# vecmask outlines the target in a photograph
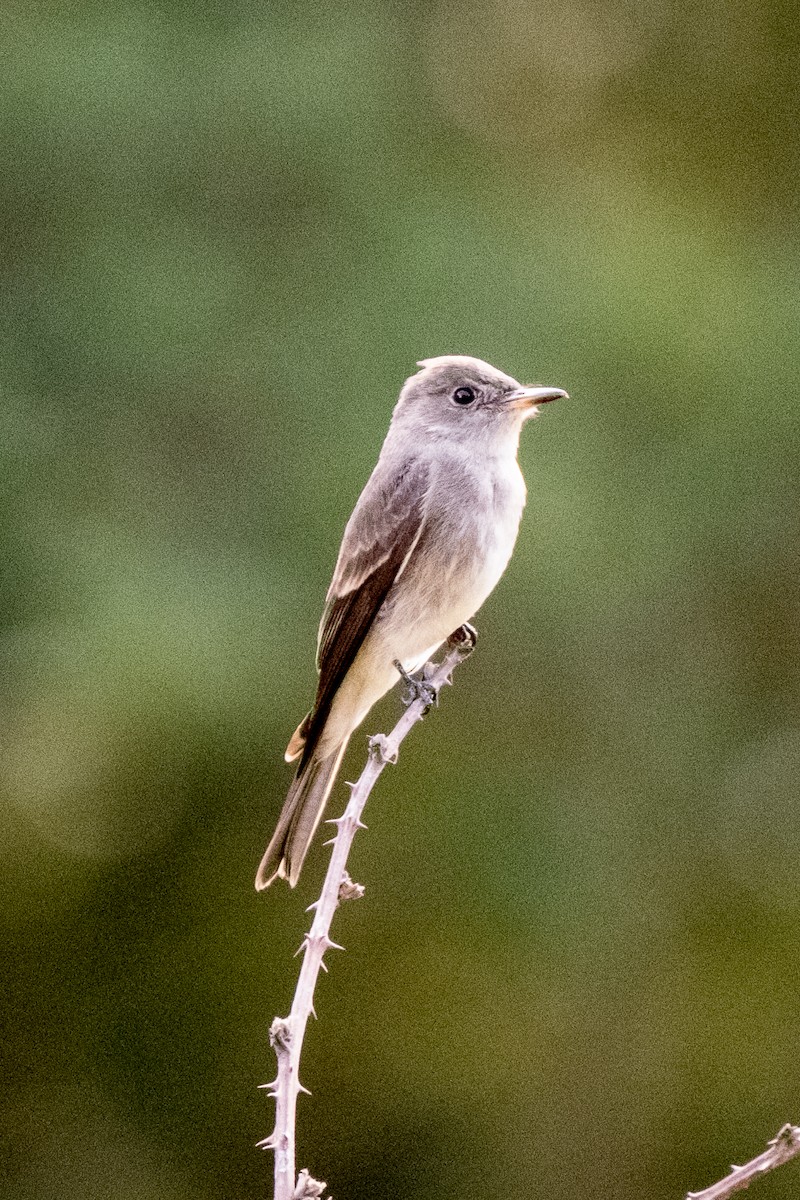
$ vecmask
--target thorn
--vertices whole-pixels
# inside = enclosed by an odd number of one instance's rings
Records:
[[[327,974],[328,972],[328,968],[323,959],[320,959],[320,966]]]
[[[334,845],[337,837],[332,837],[321,844],[325,847]]]
[[[257,1085],[259,1089],[268,1089],[277,1087],[280,1081],[276,1076],[276,1079],[268,1083]]]
[[[293,957],[297,957],[300,953],[305,951],[308,947],[309,943],[309,936],[308,934],[304,937],[303,941],[296,951]]]
[[[318,1017],[313,1001],[310,1004],[310,1012],[313,1016],[315,1020],[318,1020]]]
[[[305,910],[305,912],[310,912],[315,911],[318,906],[319,902],[320,901],[316,900],[309,905]]]
[[[297,1080],[297,1087],[298,1091],[310,1097],[312,1096],[312,1092],[303,1085]]]
[[[273,1133],[262,1139],[255,1144],[257,1148],[268,1150],[269,1149],[276,1150],[276,1143],[275,1134]]]
[[[329,937],[325,936],[324,940],[326,949],[331,949],[344,950],[345,948],[331,940]]]
[[[340,827],[344,823],[346,818],[346,813],[341,816],[336,818],[330,818],[325,820],[324,823],[334,825]]]
[[[356,828],[367,831],[368,827],[359,817],[356,822]]]
[[[356,787],[356,782],[350,781],[343,781],[345,785],[351,789],[352,789]]]

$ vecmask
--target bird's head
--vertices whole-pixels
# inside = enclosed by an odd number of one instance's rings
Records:
[[[393,422],[435,438],[463,438],[473,441],[516,438],[524,421],[537,415],[540,405],[568,395],[560,388],[524,385],[482,360],[466,356],[453,355],[420,360],[420,370],[406,381],[400,394]]]

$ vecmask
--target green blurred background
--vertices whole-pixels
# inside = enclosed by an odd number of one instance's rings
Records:
[[[524,380],[564,386],[573,396],[526,430],[521,453],[530,499],[514,562],[480,617],[480,648],[375,792],[351,864],[368,897],[338,914],[334,935],[348,947],[322,979],[305,1057],[298,1158],[342,1200],[503,1195],[504,1200],[679,1197],[759,1151],[785,1120],[800,1121],[800,948],[798,501],[798,12],[791,3],[581,3],[162,3],[6,4],[1,19],[2,425],[0,439],[3,1047],[9,1196],[17,1200],[201,1200],[271,1196],[272,1157],[253,1148],[271,1127],[269,1022],[290,1005],[306,906],[318,892],[327,852],[315,849],[299,887],[256,897],[251,880],[289,780],[282,748],[313,694],[315,631],[343,525],[377,455],[399,386],[421,356],[471,352]],[[760,1198],[797,1196],[798,1169],[788,1166],[759,1185]],[[363,732],[388,728],[400,710],[392,695]],[[365,742],[354,739],[348,776],[359,770]]]

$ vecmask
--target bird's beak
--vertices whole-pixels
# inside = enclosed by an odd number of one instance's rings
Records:
[[[541,387],[527,387],[521,388],[507,395],[506,400],[510,407],[516,409],[534,409],[539,405],[561,398],[569,398],[567,392],[559,388]]]

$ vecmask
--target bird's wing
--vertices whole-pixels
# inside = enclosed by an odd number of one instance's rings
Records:
[[[351,665],[391,587],[401,574],[419,542],[424,526],[429,473],[426,465],[416,461],[391,469],[382,464],[373,473],[347,525],[319,630],[317,661],[319,680],[315,705],[303,728],[304,742],[299,770],[307,762],[322,730],[335,694]]]

